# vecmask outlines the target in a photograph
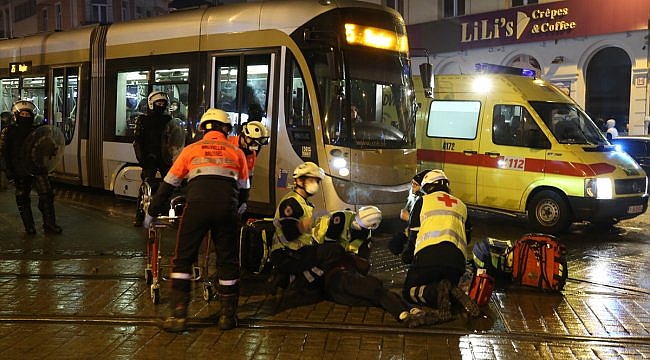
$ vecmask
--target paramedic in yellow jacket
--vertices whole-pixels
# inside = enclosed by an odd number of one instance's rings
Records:
[[[356,212],[349,210],[338,211],[331,214],[323,216],[317,219],[312,230],[312,235],[317,242],[322,243],[326,241],[336,241],[347,251],[360,256],[368,260],[370,256],[371,238],[371,232],[379,227],[382,220],[382,215],[380,210],[374,206],[363,206]]]
[[[409,220],[409,239],[401,260],[410,264],[404,284],[402,294],[407,301],[436,308],[451,319],[451,299],[458,301],[470,315],[477,317],[480,313],[478,307],[466,294],[457,287],[460,278],[465,271],[471,228],[468,224],[468,215],[466,206],[461,200],[450,194],[449,181],[442,170],[432,170],[424,176],[421,186],[425,194],[415,204]]]
[[[275,213],[274,220],[275,230],[271,250],[271,262],[274,268],[274,273],[270,280],[272,287],[285,289],[295,280],[295,286],[316,289],[322,287],[322,276],[326,266],[341,257],[344,252],[343,248],[336,243],[319,244],[312,236],[312,218],[314,206],[308,199],[319,191],[320,183],[325,177],[324,170],[312,162],[306,162],[297,166],[293,173],[294,184],[293,189],[282,198]]]

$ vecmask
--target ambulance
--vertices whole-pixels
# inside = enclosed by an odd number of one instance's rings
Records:
[[[573,223],[586,221],[597,224],[609,225],[644,214],[648,205],[648,182],[645,172],[627,153],[616,150],[578,104],[555,86],[539,78],[530,70],[478,63],[476,75],[435,75],[433,88],[423,85],[432,83],[428,74],[414,84],[422,87],[416,95],[422,101],[416,122],[416,138],[418,169],[442,168],[450,180],[451,191],[471,208],[517,216],[526,217],[536,231],[552,234],[563,232]]]

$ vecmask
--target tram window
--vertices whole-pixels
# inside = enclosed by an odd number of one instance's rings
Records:
[[[169,108],[169,112],[171,116],[185,122],[188,116],[188,103],[189,81],[189,70],[188,66],[183,68],[159,69],[154,71],[154,80],[153,91],[163,91],[167,93],[170,99]]]
[[[245,54],[236,56],[220,56],[213,59],[215,78],[214,86],[215,92],[213,98],[214,106],[228,112],[234,124],[234,132],[237,132],[239,126],[248,121],[260,121],[266,124],[266,111],[268,100],[269,75],[271,58],[271,54]]]
[[[57,68],[53,70],[53,78],[54,84],[53,93],[52,112],[54,121],[54,125],[60,128],[64,135],[66,145],[71,143],[76,123],[77,98],[78,94],[78,68]]]
[[[11,111],[12,106],[14,101],[19,99],[19,78],[0,79],[0,85],[2,93],[1,102],[1,111]]]
[[[304,79],[297,64],[294,59],[291,64],[288,82],[289,85],[287,89],[288,93],[286,97],[288,103],[286,108],[289,113],[285,116],[286,122],[286,127],[289,134],[294,151],[305,160],[312,160],[316,154],[312,151],[313,145],[313,124],[310,103],[306,88]]]
[[[147,105],[149,70],[123,72],[117,73],[117,92],[115,116],[115,136],[128,136],[132,135],[135,124],[135,118],[140,114],[146,113]]]
[[[35,124],[47,123],[48,119],[44,117],[47,111],[45,100],[45,76],[40,76],[38,77],[22,78],[22,93],[19,98],[32,101],[37,108],[37,112],[35,120]]]

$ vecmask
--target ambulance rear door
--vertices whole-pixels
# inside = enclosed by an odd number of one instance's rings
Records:
[[[476,204],[476,176],[478,160],[478,151],[480,132],[478,132],[481,108],[481,102],[477,100],[432,100],[430,108],[425,135],[428,139],[435,140],[428,143],[436,144],[434,148],[424,149],[432,157],[440,159],[444,171],[449,178],[452,193],[468,205]]]
[[[529,112],[524,106],[516,104],[497,103],[495,104],[486,104],[484,123],[486,124],[484,134],[480,141],[480,146],[477,176],[477,200],[480,206],[516,212],[525,212],[525,198],[533,183],[543,181],[546,152],[546,148],[550,148],[550,144]]]

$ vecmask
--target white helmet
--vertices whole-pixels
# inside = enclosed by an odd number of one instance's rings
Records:
[[[202,116],[199,123],[199,129],[211,129],[205,127],[207,122],[217,122],[228,125],[232,125],[229,115],[224,111],[220,109],[214,108],[209,108]]]
[[[159,100],[165,100],[166,102],[166,106],[169,104],[169,98],[166,92],[160,91],[154,91],[149,94],[149,95],[147,99],[149,109],[152,110],[154,109],[154,103]]]
[[[243,129],[243,134],[246,136],[259,141],[262,145],[268,143],[268,138],[269,136],[267,128],[259,121],[251,121],[244,124]]]
[[[382,213],[377,207],[373,206],[364,206],[359,209],[355,218],[356,223],[363,228],[373,230],[377,229],[381,223],[382,219]]]
[[[443,171],[438,169],[436,169],[428,172],[424,177],[421,183],[421,186],[424,187],[428,184],[435,184],[448,185],[449,181],[447,177]]]
[[[311,177],[318,178],[323,180],[325,176],[324,170],[316,164],[312,162],[305,162],[305,163],[298,165],[295,169],[293,173],[293,178],[296,179],[302,177]]]
[[[12,107],[12,111],[16,116],[22,111],[26,111],[30,112],[32,116],[35,116],[37,112],[37,109],[35,105],[31,101],[27,100],[19,100],[14,102]]]

